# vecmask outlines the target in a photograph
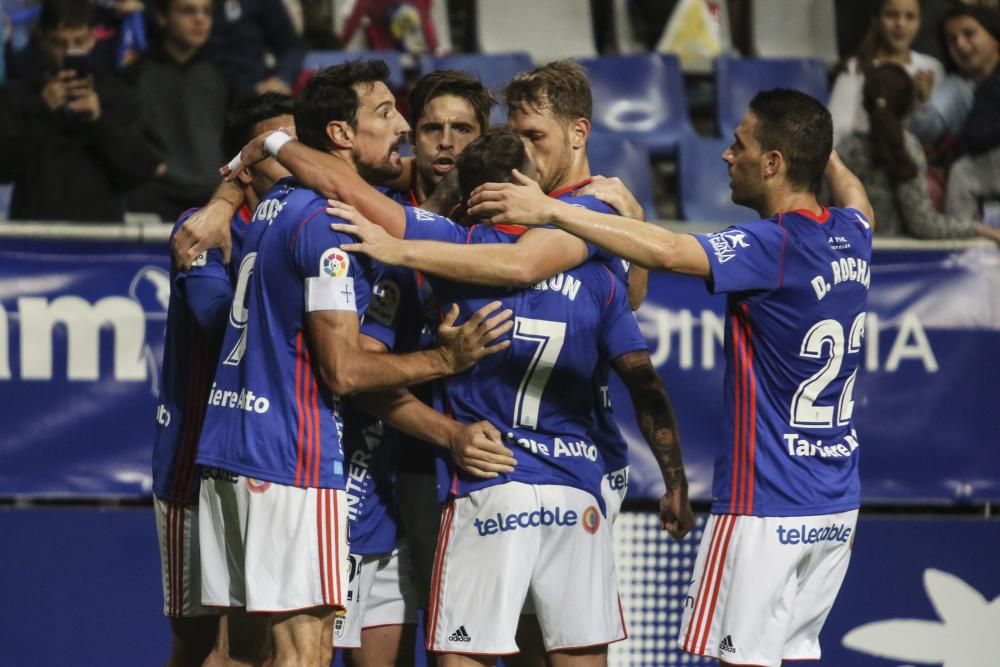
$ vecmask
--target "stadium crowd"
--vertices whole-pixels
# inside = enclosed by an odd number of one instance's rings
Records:
[[[344,3],[255,0],[142,2],[137,0],[14,2],[3,3],[16,22],[14,33],[5,19],[6,84],[0,88],[0,131],[11,156],[0,172],[0,181],[14,184],[8,217],[12,220],[102,222],[160,219],[170,223],[183,211],[204,201],[217,183],[226,114],[247,97],[271,90],[287,94],[301,89],[313,70],[303,69],[309,50],[337,48],[345,44],[368,49],[397,49],[411,55],[476,49],[475,2],[449,2],[449,12],[433,12],[431,1],[391,2],[368,0]],[[875,3],[836,1],[840,63],[828,70],[836,144],[852,169],[871,175],[877,205],[890,225],[880,226],[879,235],[924,238],[996,237],[982,222],[995,216],[1000,168],[997,99],[1000,22],[995,1],[895,0]],[[629,19],[639,48],[657,48],[665,24],[690,1],[628,2],[629,17],[617,15],[609,2],[581,0],[595,21],[590,38],[602,53],[613,54],[621,46],[612,38],[616,21]],[[734,53],[754,51],[749,18],[755,5],[743,0],[704,3],[726,24]],[[913,84],[911,92],[869,90],[872,110],[865,108],[864,83],[870,70],[891,64],[904,68]],[[401,111],[408,114],[411,90],[430,62],[415,56],[394,91]],[[660,218],[677,216],[673,184],[644,184],[657,193]],[[695,125],[701,132],[719,131],[716,121],[694,107]],[[898,112],[887,113],[887,95],[897,96]],[[688,85],[700,86],[698,75],[688,75]]]

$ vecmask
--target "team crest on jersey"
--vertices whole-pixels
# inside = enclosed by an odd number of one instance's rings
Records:
[[[347,611],[341,608],[335,612],[334,627],[335,635],[337,639],[343,639],[346,629],[347,615]]]
[[[350,262],[348,255],[343,251],[338,248],[331,248],[322,253],[321,266],[321,274],[329,277],[336,278],[347,276]]]
[[[583,513],[581,521],[581,524],[586,532],[592,535],[596,533],[600,527],[601,515],[598,509],[593,506],[589,506]]]

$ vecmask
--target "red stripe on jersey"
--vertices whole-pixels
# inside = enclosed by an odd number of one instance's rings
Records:
[[[302,398],[303,390],[303,371],[302,354],[303,334],[300,329],[296,337],[296,359],[295,382],[295,399],[298,422],[297,445],[297,457],[296,472],[294,482],[296,486],[301,486],[304,459],[303,452],[305,412],[303,409],[303,402]]]
[[[720,565],[716,574],[716,580],[714,584],[714,593],[709,608],[709,614],[705,629],[698,652],[700,654],[704,654],[710,632],[712,622],[714,618],[715,608],[718,601],[719,593],[721,586],[721,582],[725,568],[731,536],[737,521],[737,517],[731,517],[727,525],[726,533],[720,556]]]
[[[316,522],[317,552],[323,604],[331,604],[327,597],[327,585],[325,567],[326,560],[324,556],[325,551],[324,542],[323,517],[324,513],[324,501],[322,493],[323,489],[318,491],[316,499]]]
[[[692,651],[692,638],[697,644],[697,638],[700,633],[702,619],[704,615],[704,606],[715,565],[715,561],[721,534],[720,525],[727,515],[723,515],[714,522],[708,553],[701,572],[702,579],[691,615],[682,645],[685,650]]]
[[[606,305],[610,305],[613,301],[616,290],[616,281],[610,269],[606,266],[602,264],[602,268],[606,271],[609,277],[611,287]]]
[[[751,427],[749,420],[749,404],[751,399],[748,395],[749,382],[748,375],[748,361],[746,332],[740,319],[738,313],[735,318],[740,333],[739,358],[741,393],[742,402],[740,408],[741,420],[740,427],[740,448],[741,470],[738,488],[739,494],[736,501],[737,507],[737,514],[745,514],[748,477],[752,475],[748,465],[748,432]]]
[[[742,307],[742,320],[745,331],[745,342],[747,369],[746,371],[749,383],[748,402],[748,438],[746,455],[747,459],[747,473],[746,488],[747,498],[745,513],[749,515],[753,513],[755,470],[756,416],[756,380],[753,361],[754,355],[752,332],[752,327],[749,317],[749,308],[745,303]]]
[[[167,598],[168,616],[172,618],[175,614],[175,578],[174,569],[175,559],[174,548],[173,503],[168,503],[166,507],[165,535],[166,543],[166,551],[168,575],[167,578],[168,583]]]
[[[557,198],[566,194],[575,194],[577,190],[581,189],[592,182],[592,178],[589,177],[579,182],[552,192],[547,195],[551,198]]]
[[[308,487],[312,480],[315,442],[315,433],[311,410],[313,388],[314,384],[311,375],[311,369],[309,363],[308,347],[306,344],[303,349],[304,354],[303,363],[303,376],[304,392],[302,409],[306,427],[306,441],[304,475],[301,486]]]
[[[733,367],[733,378],[734,404],[733,427],[734,434],[733,449],[733,464],[731,472],[731,499],[729,512],[735,514],[736,510],[739,488],[739,481],[741,473],[740,465],[741,461],[740,453],[741,449],[743,392],[742,380],[740,346],[740,331],[735,314],[731,319]]]
[[[313,428],[314,456],[312,467],[313,477],[312,486],[319,486],[319,480],[321,449],[322,444],[318,400],[318,385],[316,381],[315,376],[311,371],[311,360],[307,351],[307,360],[309,364],[310,372],[308,376],[312,389],[312,396],[310,406],[310,415]]]

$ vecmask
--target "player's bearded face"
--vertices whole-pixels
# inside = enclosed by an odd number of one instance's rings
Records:
[[[376,82],[372,84],[358,84],[359,104],[354,135],[354,145],[352,156],[359,173],[367,181],[377,183],[398,177],[403,169],[398,149],[410,128],[407,122],[396,109],[394,97],[384,83]]]
[[[752,113],[747,113],[734,133],[734,141],[721,156],[728,166],[732,201],[738,205],[750,207],[756,210],[763,194],[763,177],[761,171],[761,147],[755,136],[756,118]]]
[[[441,95],[430,100],[426,105],[415,127],[414,134],[414,151],[415,163],[424,187],[435,186],[450,172],[455,168],[457,158],[466,146],[481,135],[482,130],[472,105],[465,99],[451,95]]]
[[[550,110],[521,109],[513,112],[509,119],[510,126],[522,138],[529,158],[537,170],[537,179],[542,190],[547,193],[553,192],[562,184],[572,167],[573,152],[567,127],[565,122],[555,117]]]

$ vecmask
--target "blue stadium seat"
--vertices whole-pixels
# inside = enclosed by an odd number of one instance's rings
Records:
[[[639,140],[646,145],[651,153],[658,155],[673,155],[676,151],[681,137],[691,132],[686,97],[679,60],[674,55],[642,54],[580,60],[590,76],[593,96],[593,127],[600,132],[614,132],[627,138]]]
[[[351,51],[316,50],[307,52],[303,66],[303,70],[316,70],[340,64],[353,60],[369,60],[380,59],[386,62],[389,68],[390,75],[387,83],[391,89],[397,90],[403,87],[405,80],[403,63],[400,53],[393,51]]]
[[[816,59],[756,59],[721,56],[715,62],[716,111],[719,131],[722,136],[729,136],[747,110],[751,100],[760,91],[779,87],[798,90],[810,94],[826,105],[829,95],[827,68],[823,61]]]
[[[749,209],[732,204],[730,194],[729,179],[725,163],[721,159],[721,155],[731,142],[730,138],[705,138],[692,135],[684,138],[679,151],[678,164],[679,195],[678,200],[680,216],[682,220],[727,224],[756,219],[756,214]]]
[[[611,134],[592,134],[588,141],[588,155],[591,173],[608,177],[618,176],[629,189],[643,208],[647,219],[651,220],[657,217],[653,196],[652,173],[647,149],[639,142]]]
[[[500,99],[500,93],[515,75],[533,68],[531,56],[526,52],[513,52],[497,54],[459,54],[437,57],[427,55],[421,57],[421,72],[426,74],[432,71],[447,69],[465,71],[475,76]],[[495,107],[490,121],[495,124],[505,123],[505,114],[502,104]]]

